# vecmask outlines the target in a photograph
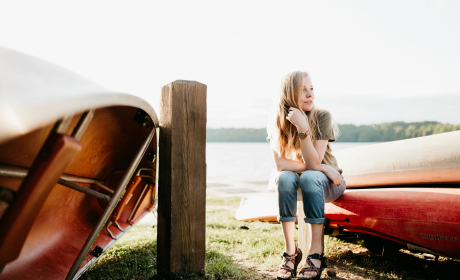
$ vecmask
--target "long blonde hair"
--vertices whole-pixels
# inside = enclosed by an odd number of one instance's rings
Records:
[[[288,158],[295,152],[295,155],[298,160],[302,160],[302,156],[300,148],[300,143],[296,137],[297,129],[291,122],[286,119],[289,112],[289,108],[292,107],[299,109],[304,114],[308,124],[312,141],[315,141],[317,136],[321,134],[318,124],[318,116],[319,110],[314,104],[311,111],[304,112],[301,108],[300,102],[303,90],[303,79],[305,76],[309,76],[307,72],[296,71],[288,74],[282,79],[280,91],[271,122],[267,128],[269,135],[277,136],[278,143],[279,155]]]

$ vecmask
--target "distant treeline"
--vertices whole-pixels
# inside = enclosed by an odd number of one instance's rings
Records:
[[[341,133],[336,142],[382,142],[399,140],[447,132],[460,130],[460,125],[445,124],[437,122],[426,121],[424,122],[411,122],[413,123],[398,122],[356,126],[352,124],[346,124],[338,125]],[[207,142],[266,142],[267,133],[265,128],[259,129],[235,128],[223,128],[219,129],[207,128]]]

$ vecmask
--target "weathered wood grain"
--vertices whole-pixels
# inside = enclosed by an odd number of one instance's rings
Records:
[[[167,85],[162,88],[160,121],[159,164],[158,215],[158,267],[159,273],[190,271],[203,271],[205,263],[205,214],[206,178],[206,85],[192,81],[183,81],[179,80]]]

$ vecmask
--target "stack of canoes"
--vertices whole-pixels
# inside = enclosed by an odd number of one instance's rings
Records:
[[[411,139],[365,146],[340,151],[334,154],[344,171],[344,177],[347,184],[347,189],[344,195],[336,201],[326,204],[325,212],[327,219],[325,232],[337,234],[348,232],[362,233],[373,238],[367,238],[370,248],[383,248],[370,243],[380,242],[382,245],[391,242],[393,248],[404,247],[417,251],[460,258],[460,144],[460,131],[446,133]],[[237,219],[248,221],[257,220],[276,221],[277,209],[277,194],[272,194],[270,198],[245,198],[237,212]],[[268,211],[263,214],[256,204],[262,205]],[[259,209],[255,214],[251,214],[252,209]]]

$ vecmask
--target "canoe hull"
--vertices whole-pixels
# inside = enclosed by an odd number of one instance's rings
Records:
[[[460,131],[455,131],[441,134],[402,140],[363,146],[339,151],[334,153],[340,166],[343,170],[343,175],[347,184],[347,188],[405,185],[434,184],[460,184],[460,147],[458,144],[460,140]]]
[[[342,197],[331,203],[325,203],[325,215],[329,221],[326,225],[326,229],[342,232],[366,233],[400,243],[409,248],[420,248],[437,254],[460,258],[460,203],[460,188],[446,188],[406,187],[404,188],[388,188],[354,189],[347,190]],[[243,221],[275,221],[278,212],[277,193],[272,193],[270,197],[266,195],[258,198],[247,199],[237,211],[236,219]]]
[[[330,220],[329,227],[333,229],[339,229],[345,232],[355,232],[366,233],[388,239],[409,246],[414,245],[425,248],[441,254],[460,258],[460,206],[458,202],[460,198],[460,189],[446,188],[383,188],[377,189],[348,190],[339,200],[326,204],[326,217]]]

